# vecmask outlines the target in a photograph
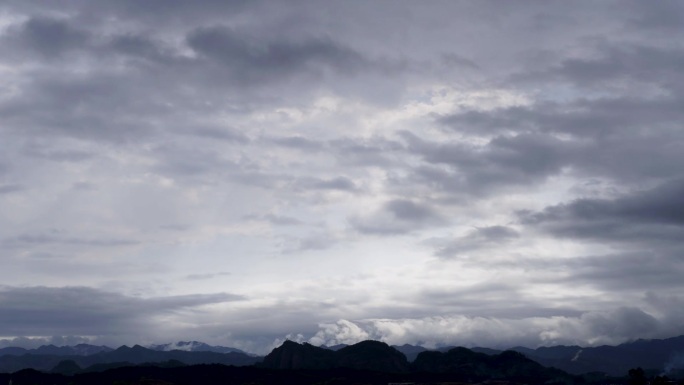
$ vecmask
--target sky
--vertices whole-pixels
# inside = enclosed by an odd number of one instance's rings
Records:
[[[4,0],[0,8],[0,347],[87,342],[112,346],[194,340],[265,354],[286,339],[328,345],[374,339],[393,344],[484,346],[491,347],[617,344],[639,338],[665,338],[684,333],[684,2],[604,1],[600,2],[492,1],[280,1],[158,0],[64,1]]]

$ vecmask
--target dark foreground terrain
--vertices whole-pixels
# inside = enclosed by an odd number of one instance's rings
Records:
[[[518,385],[527,384],[562,384],[566,385],[579,384],[647,385],[647,382],[636,382],[628,376],[621,378],[605,378],[597,382],[578,377],[565,379],[558,382],[539,380],[525,381],[521,378],[515,379],[502,378],[479,381],[465,378],[457,373],[391,373],[343,368],[323,370],[312,370],[308,369],[294,370],[270,369],[251,367],[237,367],[215,364],[213,365],[199,365],[171,368],[148,366],[122,367],[97,373],[84,373],[71,376],[41,372],[29,369],[10,374],[0,374],[0,384],[23,385],[220,385],[232,384],[239,385],[284,385],[294,384],[305,385],[323,384],[334,385],[386,384],[398,383],[455,385],[460,384]],[[660,379],[656,382],[651,381],[651,385],[684,385],[684,381],[673,382]]]

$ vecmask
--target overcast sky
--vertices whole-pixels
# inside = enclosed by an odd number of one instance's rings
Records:
[[[108,345],[160,343],[192,339],[264,354],[286,338],[318,344],[352,343],[371,338],[393,343],[503,347],[566,344],[616,344],[636,338],[661,338],[684,334],[684,2],[402,1],[285,1],[77,0],[53,1],[7,0],[0,3],[0,327],[0,346],[87,342]]]

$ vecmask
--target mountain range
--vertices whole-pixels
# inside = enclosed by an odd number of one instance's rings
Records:
[[[448,379],[452,381],[477,382],[489,380],[502,380],[527,383],[574,383],[574,377],[558,369],[547,368],[517,352],[507,351],[493,355],[475,352],[469,349],[459,347],[451,349],[446,352],[432,351],[421,351],[413,363],[409,363],[405,355],[393,347],[379,341],[365,341],[335,350],[318,347],[308,344],[300,344],[291,341],[287,341],[265,357],[259,367],[270,369],[303,370],[321,370],[346,369],[401,374],[405,374],[407,379]]]
[[[466,348],[444,347],[432,350],[413,345],[390,346],[377,341],[366,341],[353,345],[315,346],[287,341],[264,358],[234,348],[210,345],[195,341],[182,341],[168,344],[112,348],[105,346],[82,344],[74,346],[61,346],[47,345],[34,349],[8,347],[0,349],[0,372],[9,373],[28,368],[63,373],[98,371],[129,365],[151,364],[178,365],[213,364],[248,366],[256,364],[263,368],[325,370],[342,367],[387,372],[405,373],[423,368],[445,367],[445,362],[454,361],[457,357],[468,357],[479,360],[476,366],[485,367],[489,364],[485,357],[499,357],[510,352],[487,348]],[[601,372],[609,376],[623,376],[632,368],[641,367],[655,375],[659,374],[684,379],[684,336],[659,340],[639,340],[615,346],[582,347],[578,346],[557,346],[536,348],[516,347],[509,349],[544,367],[558,369],[574,375],[595,372]],[[428,364],[430,358],[442,364]],[[466,351],[478,355],[469,356]]]
[[[261,360],[261,358],[234,351],[227,352],[176,350],[165,351],[146,348],[138,345],[132,347],[124,346],[114,349],[104,347],[98,351],[97,347],[63,347],[55,349],[54,347],[42,347],[30,350],[11,348],[0,349],[0,372],[10,373],[29,368],[44,371],[72,372],[87,371],[99,371],[116,367],[147,363],[175,362],[185,365],[208,364],[218,364],[238,366],[252,365]],[[83,354],[88,351],[95,352],[91,354]]]

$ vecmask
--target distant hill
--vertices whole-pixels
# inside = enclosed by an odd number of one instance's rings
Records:
[[[572,377],[558,369],[547,368],[517,352],[511,351],[505,351],[499,354],[491,355],[475,352],[467,348],[457,347],[446,352],[428,351],[420,353],[413,364],[413,370],[418,372],[433,373],[447,373],[452,374],[454,380],[470,382],[489,380],[503,380],[532,383],[563,383],[572,381]]]
[[[124,346],[114,350],[106,350],[90,355],[39,354],[42,351],[61,353],[66,350],[38,349],[19,355],[6,355],[0,356],[0,372],[9,373],[29,368],[45,371],[54,370],[62,361],[72,361],[84,371],[89,371],[89,367],[97,365],[107,368],[112,364],[116,363],[116,367],[133,364],[152,363],[157,363],[169,361],[176,361],[186,365],[207,364],[213,363],[226,365],[243,366],[252,365],[260,361],[262,357],[255,357],[242,353],[233,352],[225,353],[220,353],[208,351],[185,351],[179,350],[163,351],[153,350],[137,345],[132,347]]]
[[[64,346],[58,347],[54,345],[43,345],[36,349],[26,349],[18,347],[9,347],[0,349],[0,356],[11,355],[21,355],[25,354],[44,355],[67,356],[86,356],[104,352],[112,351],[112,348],[105,346],[100,346],[85,344],[79,344],[74,346]]]
[[[274,349],[269,354],[265,356],[262,362],[259,366],[272,369],[312,369],[316,370],[325,369],[329,369],[335,367],[335,351],[328,349],[317,347],[307,343],[300,344],[292,341],[287,340],[281,346]]]
[[[419,353],[429,350],[426,348],[421,346],[417,346],[408,344],[405,344],[400,346],[396,345],[392,345],[392,347],[404,354],[409,362],[413,362],[415,360]]]
[[[516,347],[512,349],[545,366],[554,367],[571,373],[578,374],[592,372],[602,372],[615,376],[622,376],[631,368],[640,367],[653,370],[667,374],[671,371],[681,371],[684,367],[684,335],[675,338],[648,340],[639,340],[615,346],[583,347],[575,346],[565,346],[543,347],[533,349],[522,347]]]

